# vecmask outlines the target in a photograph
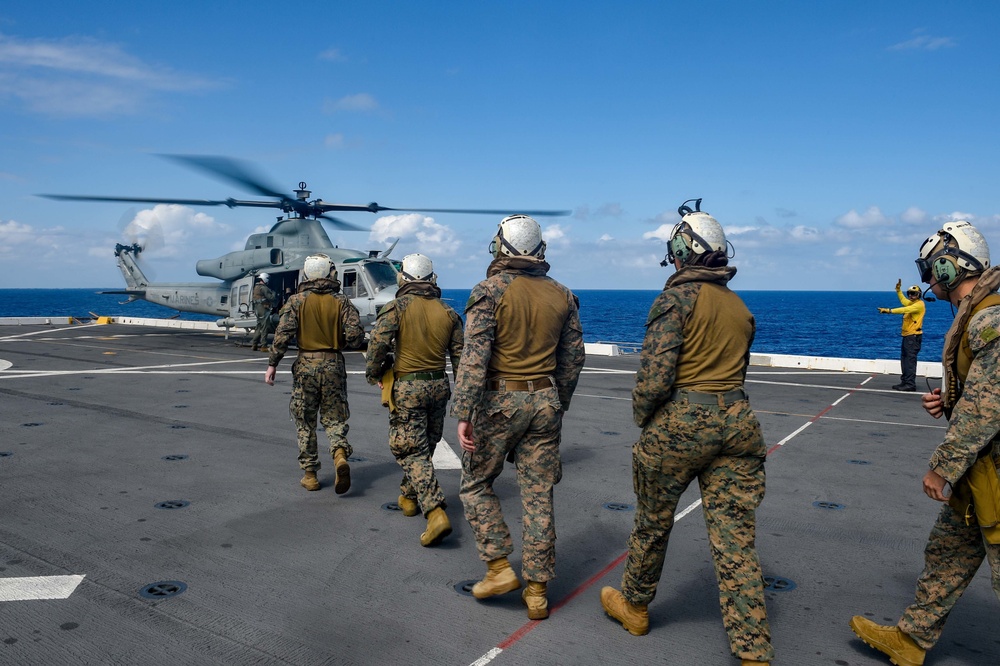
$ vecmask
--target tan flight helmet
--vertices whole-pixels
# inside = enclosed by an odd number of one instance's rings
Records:
[[[916,262],[922,282],[939,285],[947,291],[953,290],[966,278],[981,273],[990,267],[989,247],[983,235],[970,222],[962,220],[947,223],[938,231],[923,242]]]
[[[336,280],[337,274],[334,263],[328,255],[324,254],[314,254],[305,259],[303,267],[303,273],[306,280],[312,280],[329,277]]]
[[[433,271],[433,264],[432,260],[424,255],[417,253],[404,256],[402,260],[402,268],[397,277],[397,284],[400,286],[406,282],[415,281],[426,281],[436,285],[436,275]]]
[[[521,214],[506,216],[499,224],[497,233],[492,240],[489,247],[490,253],[496,258],[502,256],[513,257],[526,256],[535,257],[540,259],[544,258],[546,244],[542,237],[542,232],[539,224],[531,217]]]

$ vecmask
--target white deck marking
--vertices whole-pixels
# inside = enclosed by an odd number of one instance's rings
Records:
[[[84,578],[84,575],[64,575],[60,576],[25,577],[17,578],[0,578],[0,602],[7,601],[20,601],[68,598]]]
[[[864,390],[865,389],[856,388],[843,395],[817,415],[790,434],[768,450],[768,455],[775,450],[784,445],[822,417],[822,413],[832,408],[853,393]],[[486,666],[502,653],[503,649],[495,647],[473,662],[469,666]],[[674,515],[675,524],[703,504],[701,498]],[[799,385],[814,388],[827,388],[843,390],[843,387],[817,387],[813,385]],[[860,384],[862,385],[874,378],[870,376]],[[760,382],[764,383],[785,384],[780,382]],[[587,396],[589,397],[606,398],[606,396]],[[632,399],[630,398],[613,398],[617,399]]]
[[[437,444],[432,460],[433,467],[436,469],[461,469],[462,465],[461,460],[455,453],[446,440],[443,437]]]

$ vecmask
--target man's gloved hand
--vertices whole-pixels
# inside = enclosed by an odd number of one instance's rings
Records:
[[[901,279],[898,279],[896,284],[895,288],[897,291],[901,290],[901,283],[902,285]]]
[[[888,308],[878,307],[878,312],[882,314],[890,314],[891,310]]]

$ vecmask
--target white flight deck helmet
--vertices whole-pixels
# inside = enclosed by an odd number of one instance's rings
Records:
[[[490,244],[489,251],[496,259],[502,255],[510,257],[529,256],[543,258],[546,247],[539,224],[531,217],[521,214],[515,214],[504,218],[499,224],[498,232]]]
[[[690,265],[700,256],[708,252],[726,250],[727,240],[720,224],[708,213],[700,211],[701,199],[692,199],[684,202],[677,210],[682,217],[681,221],[673,227],[668,242],[667,260],[660,264],[665,266],[673,264],[675,258],[683,265]],[[691,201],[695,201],[695,210],[685,204]]]
[[[336,270],[333,262],[328,255],[322,254],[317,254],[309,256],[304,260],[303,271],[306,280],[312,280],[329,277],[336,278]]]
[[[263,272],[258,274],[258,276],[265,284],[268,282],[269,278],[269,274],[265,272]]]
[[[966,278],[981,273],[990,267],[990,257],[988,244],[983,236],[970,222],[964,220],[947,223],[936,233],[925,240],[920,249],[917,263],[921,281],[930,284],[932,279],[946,291],[951,291]]]
[[[399,275],[402,281],[427,281],[435,283],[437,277],[433,272],[433,264],[432,260],[424,255],[417,253],[404,256],[402,260],[402,269]]]

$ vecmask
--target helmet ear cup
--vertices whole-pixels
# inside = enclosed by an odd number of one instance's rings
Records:
[[[941,256],[933,261],[932,268],[932,273],[936,282],[949,289],[957,279],[959,275],[959,270],[953,258],[946,256]]]
[[[670,247],[672,255],[683,264],[686,263],[692,254],[692,250],[685,237],[679,234],[670,241]]]

